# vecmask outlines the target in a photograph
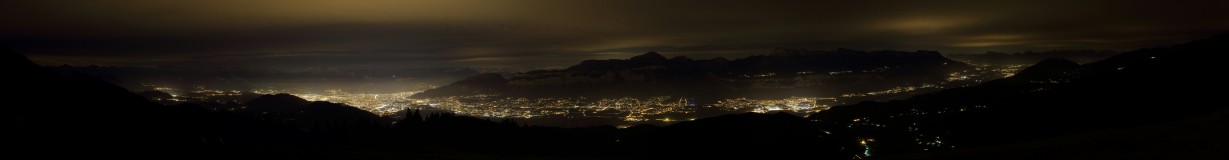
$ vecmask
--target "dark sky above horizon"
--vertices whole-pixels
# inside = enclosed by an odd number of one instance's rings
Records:
[[[667,56],[686,56],[698,58],[735,57],[767,53],[776,48],[888,50],[935,50],[945,53],[980,53],[988,51],[1007,51],[1070,49],[1103,49],[1122,50],[1169,45],[1229,32],[1229,0],[1174,0],[1160,1],[1108,0],[1047,0],[1013,1],[957,0],[920,1],[909,0],[857,1],[710,0],[706,1],[616,0],[225,0],[106,0],[72,1],[17,0],[0,2],[0,43],[23,52],[42,65],[87,64],[134,66],[185,65],[200,66],[295,68],[315,67],[360,68],[475,67],[524,67],[567,66],[585,59],[625,58],[648,51],[658,51]]]

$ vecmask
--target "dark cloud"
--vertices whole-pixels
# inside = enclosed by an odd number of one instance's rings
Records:
[[[1071,1],[1048,0],[1022,1],[941,0],[937,1],[795,1],[774,0],[752,1],[730,0],[692,1],[619,0],[576,1],[572,0],[453,0],[445,1],[423,0],[261,0],[164,1],[160,0],[106,0],[100,1],[0,1],[0,16],[6,23],[0,26],[0,42],[26,52],[39,62],[50,65],[61,63],[154,66],[173,65],[284,67],[310,67],[331,66],[349,68],[464,66],[493,67],[568,65],[582,59],[622,58],[654,49],[670,56],[681,55],[699,58],[730,57],[765,53],[777,47],[824,49],[837,48],[911,50],[937,50],[950,53],[1063,49],[1109,49],[1120,50],[1167,45],[1229,31],[1229,2],[1196,0],[1140,1],[1103,0]]]

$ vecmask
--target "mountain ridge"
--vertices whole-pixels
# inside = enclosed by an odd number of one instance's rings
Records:
[[[940,83],[946,74],[971,69],[967,64],[949,59],[934,51],[901,52],[897,51],[859,51],[846,49],[828,50],[780,49],[770,54],[750,56],[733,60],[718,58],[697,60],[681,56],[668,59],[657,52],[649,52],[626,59],[586,60],[562,70],[538,70],[514,74],[509,77],[500,77],[507,80],[503,85],[486,83],[479,84],[460,81],[412,96],[419,98],[490,94],[508,96],[533,97],[569,96],[614,97],[631,95],[656,96],[722,97],[753,96],[762,93],[769,95],[784,93],[798,93],[802,96],[829,96],[838,91],[861,91],[888,88],[882,86],[912,83]]]
[[[1167,47],[1141,49],[1116,55],[1100,61],[1079,65],[1067,60],[1047,60],[1031,67],[1016,76],[987,82],[976,86],[947,89],[902,100],[863,103],[833,107],[829,110],[810,115],[809,119],[818,123],[833,133],[852,134],[862,138],[871,137],[877,139],[876,146],[871,148],[879,155],[920,153],[924,151],[947,150],[954,148],[970,148],[1026,142],[1030,140],[1100,130],[1131,127],[1168,122],[1226,109],[1221,101],[1205,101],[1218,98],[1218,94],[1205,94],[1204,90],[1219,91],[1229,89],[1220,84],[1226,79],[1212,74],[1222,70],[1224,66],[1215,66],[1215,61],[1224,59],[1229,50],[1229,34]]]

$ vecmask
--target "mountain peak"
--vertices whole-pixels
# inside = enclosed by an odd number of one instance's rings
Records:
[[[629,59],[632,61],[651,64],[661,63],[667,61],[667,58],[656,52],[652,51],[641,55],[635,56]]]
[[[414,97],[428,97],[443,96],[464,95],[468,95],[491,90],[497,90],[506,86],[509,80],[505,78],[500,73],[483,73],[458,81],[454,82],[451,84],[433,89],[427,90],[418,94],[411,95]]]
[[[0,45],[0,67],[0,71],[10,74],[19,75],[23,75],[22,77],[18,77],[18,81],[39,81],[34,79],[28,79],[34,77],[45,76],[45,71],[40,67],[25,56],[24,55],[2,45]]]
[[[255,99],[251,100],[247,102],[249,111],[257,112],[288,112],[296,110],[296,108],[309,104],[311,102],[296,96],[288,94],[283,93],[281,94],[269,94],[261,96]]]
[[[0,53],[2,57],[0,59],[3,63],[5,68],[29,68],[33,67],[36,68],[39,66],[33,63],[33,62],[23,55],[9,48],[0,45]]]

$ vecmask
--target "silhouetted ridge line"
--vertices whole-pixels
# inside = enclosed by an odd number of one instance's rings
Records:
[[[695,60],[681,56],[669,59],[656,52],[650,52],[627,59],[587,60],[563,70],[539,70],[513,74],[501,81],[482,81],[464,80],[414,95],[419,98],[488,94],[518,97],[573,97],[577,96],[594,97],[621,97],[629,95],[648,96],[680,96],[707,99],[726,97],[766,96],[771,97],[806,96],[838,96],[832,93],[880,90],[904,83],[944,83],[946,74],[972,69],[968,65],[948,59],[933,51],[902,52],[894,51],[875,51],[871,52],[843,49],[823,51],[779,49],[771,54],[752,56],[734,60],[719,59]],[[479,75],[469,79],[494,79],[489,75]]]
[[[1229,53],[1229,36],[1219,36],[1214,38],[1162,48],[1141,49],[1116,55],[1101,61],[1081,65],[1065,60],[1045,60],[1024,70],[1012,77],[993,81],[973,87],[947,89],[936,93],[920,95],[905,100],[881,102],[868,102],[838,107],[808,116],[834,134],[848,134],[850,140],[858,137],[876,139],[871,152],[881,155],[889,155],[1017,143],[1038,139],[1105,129],[1135,127],[1148,124],[1162,123],[1200,115],[1227,108],[1219,101],[1209,101],[1219,96],[1200,91],[1219,91],[1229,89],[1222,84],[1226,78],[1212,74],[1222,71],[1228,67],[1212,64],[1223,63],[1224,53]]]
[[[1061,59],[1047,59],[1028,67],[1020,71],[1013,76],[1005,79],[1008,80],[1029,83],[1064,83],[1081,76],[1084,69],[1081,65],[1069,60]]]
[[[976,64],[1001,65],[1021,65],[1034,64],[1047,59],[1065,59],[1080,63],[1088,63],[1098,61],[1118,54],[1122,52],[1107,50],[1051,50],[1049,51],[1038,51],[1040,52],[1029,51],[1012,53],[992,52],[988,52],[981,54],[950,54],[945,56],[955,60]]]
[[[299,97],[282,93],[284,94],[280,94],[264,95],[246,102],[248,112],[249,111],[258,113],[265,112],[287,112],[298,111],[300,107],[308,105],[310,102],[306,100]]]

